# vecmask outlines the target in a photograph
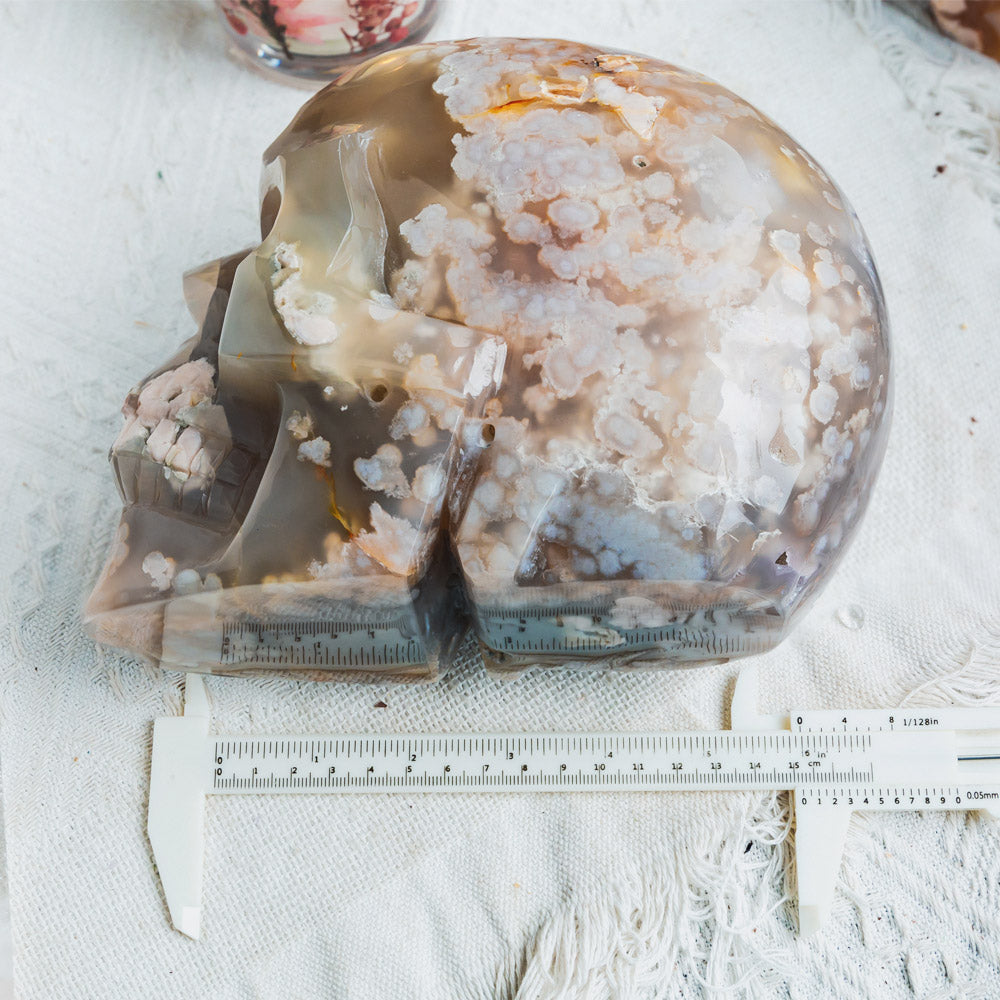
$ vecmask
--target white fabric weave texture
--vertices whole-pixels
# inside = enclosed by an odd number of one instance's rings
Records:
[[[859,816],[853,824],[831,925],[812,941],[796,941],[788,813],[782,796],[628,794],[230,798],[208,801],[204,937],[194,943],[170,929],[144,828],[152,719],[180,711],[181,678],[92,645],[80,631],[79,609],[109,546],[119,503],[105,458],[125,390],[192,332],[179,292],[184,269],[255,242],[259,156],[305,98],[229,62],[213,11],[203,3],[27,3],[0,6],[3,58],[0,331],[2,447],[0,562],[0,750],[17,995],[25,1000],[252,1000],[655,1000],[703,998],[1000,998],[1000,827],[974,814]],[[887,459],[863,527],[830,585],[783,647],[759,659],[765,712],[794,707],[866,707],[1000,699],[1000,402],[1000,228],[994,220],[1000,165],[962,137],[996,135],[987,98],[962,109],[959,93],[1000,94],[1000,67],[963,54],[961,87],[948,89],[952,45],[926,43],[890,9],[778,1],[453,0],[434,36],[490,34],[561,36],[648,53],[708,74],[763,109],[806,147],[846,191],[870,235],[893,323],[896,407]],[[736,666],[626,673],[533,670],[506,682],[487,677],[471,658],[435,686],[321,685],[259,679],[209,679],[214,726],[222,733],[722,728]]]

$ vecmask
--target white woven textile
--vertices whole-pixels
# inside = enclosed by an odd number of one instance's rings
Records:
[[[103,560],[120,506],[105,457],[125,390],[193,331],[180,297],[181,271],[255,241],[259,155],[305,97],[234,66],[210,8],[182,3],[26,3],[0,7],[4,101],[0,102],[2,459],[0,747],[16,981],[23,1000],[256,1000],[644,1000],[685,997],[1000,998],[1000,827],[973,814],[869,816],[854,821],[831,926],[813,941],[797,942],[786,888],[792,855],[782,797],[753,795],[559,795],[228,798],[208,801],[204,939],[194,943],[170,929],[144,828],[152,718],[180,710],[180,679],[95,647],[81,634],[78,609]],[[929,43],[896,12],[800,1],[453,0],[436,37],[493,34],[565,36],[649,53],[709,74],[772,115],[826,167],[858,209],[875,251],[893,324],[897,408],[886,463],[862,531],[830,585],[789,641],[759,660],[766,711],[788,707],[879,706],[997,698],[1000,691],[1000,402],[1000,229],[995,220],[1000,158],[989,153],[1000,67],[965,54],[955,83],[953,46]],[[506,682],[487,678],[472,662],[434,686],[320,685],[250,679],[210,679],[214,724],[221,732],[721,728],[735,667],[620,674],[533,671]]]

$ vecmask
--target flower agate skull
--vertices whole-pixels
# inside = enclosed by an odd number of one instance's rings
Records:
[[[836,186],[798,145],[752,107],[711,81],[650,59],[556,41],[488,39],[418,46],[364,63],[312,98],[264,157],[261,245],[189,276],[186,289],[201,335],[130,395],[112,458],[126,505],[117,541],[86,613],[94,636],[190,670],[297,670],[319,677],[354,669],[418,673],[436,670],[470,620],[489,664],[499,668],[537,662],[696,662],[766,650],[777,643],[829,572],[858,524],[884,450],[890,401],[888,333],[879,283],[861,227]]]

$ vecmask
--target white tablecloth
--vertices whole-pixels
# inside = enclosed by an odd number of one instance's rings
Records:
[[[4,56],[0,132],[2,499],[0,745],[16,982],[24,1000],[166,998],[451,998],[844,997],[1000,997],[1000,829],[974,814],[888,814],[855,819],[831,925],[812,941],[796,941],[787,872],[793,856],[782,799],[757,795],[598,795],[214,799],[208,803],[204,938],[193,943],[170,928],[144,828],[152,719],[179,711],[181,679],[93,645],[80,633],[79,608],[107,551],[119,504],[105,456],[125,390],[193,331],[180,297],[181,271],[255,241],[259,155],[305,97],[230,63],[210,8],[182,3],[28,3],[0,7]],[[897,411],[885,467],[861,533],[828,588],[787,643],[759,660],[765,708],[879,706],[997,698],[1000,691],[1000,411],[996,383],[1000,362],[1000,164],[988,112],[1000,89],[1000,67],[923,38],[876,10],[804,2],[454,0],[435,36],[493,34],[566,36],[660,56],[712,76],[773,116],[822,163],[850,197],[872,240],[893,322]],[[687,671],[613,674],[536,670],[504,683],[467,667],[433,686],[319,685],[253,679],[209,679],[214,724],[220,732],[722,728],[735,665]]]

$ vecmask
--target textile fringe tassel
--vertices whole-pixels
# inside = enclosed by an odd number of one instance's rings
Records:
[[[875,0],[848,0],[848,6],[858,24],[876,46],[884,64],[897,81],[907,98],[921,115],[926,128],[941,139],[946,164],[970,182],[975,192],[990,203],[995,221],[1000,223],[1000,69],[988,59],[940,37],[917,21]]]
[[[510,1000],[636,1000],[652,995],[669,982],[688,981],[694,995],[714,997],[745,995],[746,989],[781,982],[780,968],[787,964],[787,935],[792,924],[787,889],[794,884],[787,845],[790,823],[787,798],[772,794],[748,797],[746,807],[720,843],[717,833],[640,864],[637,860],[621,867],[615,880],[601,887],[600,895],[559,912],[539,930],[522,961],[501,971],[494,995]]]
[[[907,706],[940,706],[953,704],[967,706],[1000,704],[1000,629],[983,631],[970,646],[969,650],[959,665],[949,672],[930,678],[912,691],[904,700],[903,704]]]

